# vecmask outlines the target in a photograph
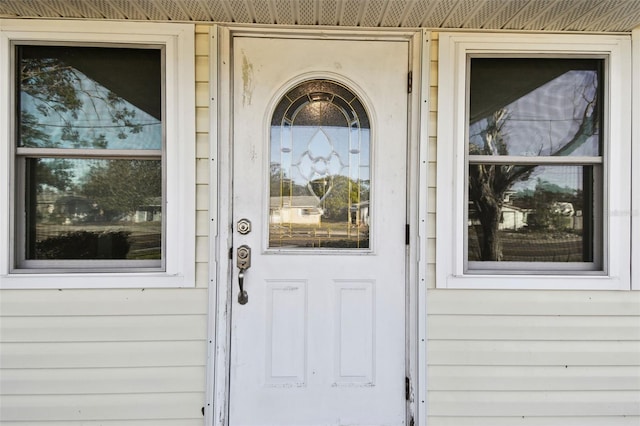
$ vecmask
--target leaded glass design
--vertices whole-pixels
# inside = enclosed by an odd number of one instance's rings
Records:
[[[270,162],[269,248],[339,248],[364,249],[369,248],[370,209],[369,205],[370,183],[370,127],[369,118],[362,101],[349,89],[336,81],[317,79],[301,83],[286,93],[275,108],[271,123]]]

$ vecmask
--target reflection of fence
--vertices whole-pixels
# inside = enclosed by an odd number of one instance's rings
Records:
[[[356,248],[368,248],[368,227],[351,225],[344,223],[331,223],[330,225],[316,226],[306,226],[302,224],[291,224],[285,225],[271,224],[269,234],[269,247],[333,247]]]
[[[583,229],[583,218],[581,211],[577,211],[576,215],[570,216],[558,213],[554,213],[551,215],[547,215],[542,219],[534,212],[529,213],[526,226],[533,228],[559,230],[570,230],[579,231]],[[512,228],[503,228],[507,230]]]
[[[584,257],[584,239],[581,235],[571,232],[517,231],[500,231],[499,235],[502,247],[502,256],[501,261],[524,262],[579,262],[588,261]],[[473,262],[482,260],[480,254],[479,237],[482,231],[477,227],[469,227],[468,238],[468,259]]]

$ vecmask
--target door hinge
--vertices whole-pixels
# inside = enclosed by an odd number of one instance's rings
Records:
[[[408,245],[410,244],[410,225],[408,224],[406,224],[405,231],[405,244]]]
[[[409,377],[405,377],[405,398],[408,402],[410,400],[411,392],[411,388],[410,381]]]
[[[408,87],[408,93],[410,94],[412,93],[413,79],[412,71],[409,71],[408,76],[408,81],[407,79]]]

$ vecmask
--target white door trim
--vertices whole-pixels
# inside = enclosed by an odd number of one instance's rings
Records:
[[[232,87],[231,50],[233,38],[238,36],[370,40],[400,40],[409,42],[412,77],[412,94],[409,98],[408,158],[407,185],[408,196],[407,221],[410,227],[410,243],[407,254],[407,308],[406,367],[411,383],[411,394],[407,406],[408,425],[412,417],[415,425],[426,425],[426,321],[427,229],[428,145],[429,83],[429,33],[425,30],[412,31],[393,29],[362,30],[324,29],[301,27],[290,28],[269,26],[213,25],[209,33],[209,87],[210,93],[209,116],[210,121],[209,146],[210,171],[209,178],[210,203],[209,258],[209,292],[208,347],[205,410],[205,426],[227,426],[229,401],[230,327],[231,282],[233,270],[229,257],[232,241],[232,159]]]

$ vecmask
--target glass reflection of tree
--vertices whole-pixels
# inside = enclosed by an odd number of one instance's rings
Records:
[[[105,132],[93,131],[104,126],[97,123],[86,124],[82,121],[87,119],[86,114],[90,112],[98,119],[111,124],[110,128],[114,131],[118,139],[124,140],[129,136],[143,132],[143,124],[137,115],[137,109],[120,96],[100,84],[58,55],[68,55],[69,50],[53,48],[50,56],[43,53],[37,54],[21,53],[19,73],[21,98],[19,147],[53,148],[71,148],[108,149],[110,141]],[[38,162],[39,190],[45,185],[64,191],[69,191],[75,186],[74,181],[78,178],[71,162],[62,157]],[[62,129],[58,137],[52,139],[52,132],[42,127],[48,125],[41,122],[48,117],[55,117],[56,125]],[[129,181],[119,180],[124,185],[130,185]],[[21,47],[21,52],[28,52],[27,47]],[[38,53],[44,47],[34,47]]]
[[[99,234],[109,225],[121,225],[122,217],[131,217],[141,206],[154,205],[160,210],[162,193],[162,172],[160,155],[153,153],[150,158],[109,159],[108,151],[116,149],[161,150],[161,112],[160,51],[155,49],[41,46],[16,46],[16,71],[19,91],[17,97],[18,153],[25,158],[30,203],[27,207],[27,258],[33,258],[43,238],[56,234],[55,246],[64,237],[60,224],[68,225],[69,220],[86,234]],[[89,207],[71,218],[62,212],[65,208],[64,200],[80,200]],[[53,258],[75,258],[70,254],[57,250]],[[55,152],[51,157],[44,156],[40,149]],[[50,204],[43,214],[40,204]],[[150,256],[160,258],[158,243],[157,251]],[[159,230],[151,230],[160,238]]]
[[[473,204],[481,230],[478,234],[480,255],[480,261],[502,261],[502,243],[499,230],[505,195],[517,181],[526,180],[538,165],[513,164],[509,165],[481,163],[469,164],[469,201]],[[579,124],[573,135],[560,147],[550,152],[550,156],[567,156],[574,152],[599,132],[599,109],[597,83],[597,75],[594,72],[590,83],[576,89],[574,105],[581,105],[582,112],[578,116]],[[508,108],[500,108],[487,118],[485,127],[480,133],[481,144],[469,143],[469,155],[500,156],[509,155],[509,137],[506,127],[511,119]]]

